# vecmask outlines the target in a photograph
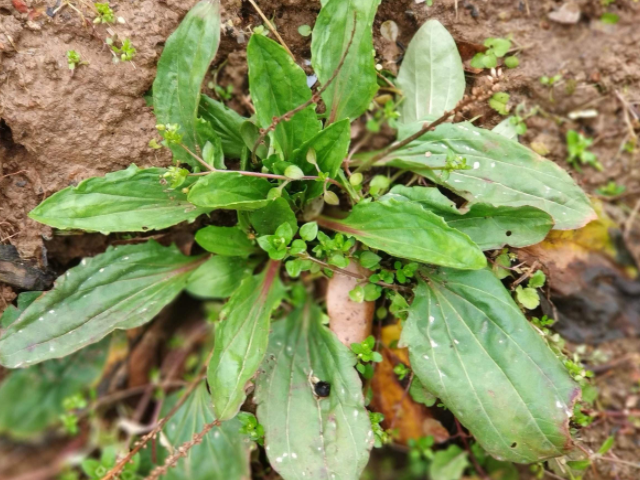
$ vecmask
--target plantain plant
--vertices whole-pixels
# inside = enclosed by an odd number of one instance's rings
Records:
[[[580,228],[596,216],[587,197],[564,170],[505,135],[451,120],[476,98],[466,96],[462,62],[452,37],[437,20],[428,20],[412,39],[395,82],[403,94],[384,107],[397,127],[398,139],[382,151],[350,155],[351,123],[372,108],[381,82],[373,59],[372,28],[379,0],[324,0],[312,33],[312,64],[320,85],[315,92],[307,86],[307,75],[285,48],[265,35],[254,34],[248,43],[249,86],[255,114],[247,119],[199,91],[219,46],[220,10],[218,0],[198,2],[166,42],[153,87],[153,105],[163,145],[173,152],[174,167],[128,169],[89,179],[52,195],[30,213],[31,218],[52,227],[97,232],[147,232],[194,220],[219,209],[237,211],[236,225],[209,225],[196,231],[195,240],[208,253],[190,256],[154,241],[114,247],[68,270],[48,293],[26,295],[2,317],[0,364],[11,369],[70,356],[117,330],[145,325],[184,290],[200,299],[227,299],[216,334],[207,374],[209,391],[201,383],[170,422],[166,438],[175,446],[188,441],[207,424],[209,441],[190,445],[189,458],[164,474],[178,478],[240,478],[247,474],[247,457],[237,417],[253,383],[257,415],[270,465],[285,479],[359,479],[375,440],[355,356],[325,325],[323,309],[312,296],[314,282],[358,263],[375,273],[359,277],[351,299],[396,306],[403,324],[401,344],[408,347],[414,378],[452,412],[488,453],[501,460],[528,463],[566,454],[573,448],[568,424],[580,389],[487,263],[487,251],[537,244],[551,231]],[[410,176],[424,186],[405,186]]]

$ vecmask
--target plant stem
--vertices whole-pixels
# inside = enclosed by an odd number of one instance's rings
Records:
[[[198,161],[210,171],[206,172],[192,173],[188,176],[201,176],[208,175],[213,172],[218,173],[234,173],[249,176],[257,177],[290,181],[302,180],[307,181],[316,181],[321,178],[317,176],[305,176],[295,179],[290,178],[283,175],[237,170],[219,170],[208,164],[204,160],[194,153],[187,147],[182,144],[178,144]],[[344,186],[334,179],[326,178],[325,184],[328,182],[344,190]]]
[[[252,162],[257,164],[256,155],[256,151],[259,146],[264,140],[267,134],[275,129],[280,122],[285,121],[289,121],[294,115],[320,100],[323,92],[328,88],[338,75],[343,66],[355,35],[355,12],[354,14],[354,25],[350,39],[338,65],[330,78],[317,92],[312,95],[310,99],[297,107],[287,112],[279,117],[274,117],[270,125],[262,131],[260,135],[254,144],[252,151]]]
[[[133,449],[100,479],[103,480],[109,480],[115,478],[119,475],[126,464],[131,461],[132,457],[141,450],[145,446],[147,442],[156,437],[161,430],[172,417],[182,406],[197,387],[203,379],[199,375],[195,380],[190,383],[185,392],[166,416],[162,418],[152,430],[141,438],[135,445]],[[208,365],[213,355],[213,348],[207,358],[204,365]]]
[[[278,32],[270,21],[265,15],[255,2],[254,0],[249,0],[249,1],[263,20],[266,24],[269,29],[274,35],[289,54],[295,61],[295,57],[286,44]]]

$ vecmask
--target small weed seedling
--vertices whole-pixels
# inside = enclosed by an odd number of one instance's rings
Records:
[[[603,167],[597,159],[596,155],[588,150],[593,143],[593,139],[588,138],[574,130],[569,130],[566,136],[568,153],[567,162],[577,170],[581,172],[581,166],[587,165],[595,168],[600,171],[602,171]]]
[[[160,368],[149,384],[162,407],[153,429],[115,451],[103,449],[101,458],[83,461],[82,468],[91,479],[145,475],[152,480],[171,473],[182,478],[249,478],[250,450],[261,444],[273,469],[283,478],[359,480],[373,448],[394,440],[380,425],[384,414],[367,409],[383,357],[374,336],[338,340],[321,297],[330,285],[348,279],[338,310],[361,309],[403,332],[394,346],[407,347],[411,366],[394,361],[392,380],[409,384],[405,393],[428,405],[441,404],[471,435],[442,448],[430,436],[409,443],[410,469],[435,479],[469,477],[511,466],[509,462],[534,463],[574,452],[569,423],[576,428],[590,417],[588,407],[575,402],[589,377],[576,358],[565,359],[544,318],[529,323],[523,312],[537,308],[545,274],[515,262],[509,247],[521,248],[542,242],[552,228],[570,231],[597,218],[588,198],[566,172],[518,142],[514,135],[479,128],[461,118],[491,99],[493,107],[506,114],[508,97],[496,76],[487,76],[488,86],[466,96],[465,72],[454,39],[436,19],[425,22],[408,45],[397,76],[378,76],[372,34],[378,1],[325,0],[311,32],[311,64],[318,86],[310,88],[299,58],[266,34],[277,31],[256,26],[246,48],[251,117],[243,116],[200,91],[219,47],[221,17],[219,0],[197,2],[165,44],[151,95],[158,129],[148,148],[170,150],[172,167],[129,168],[86,180],[46,198],[29,216],[56,229],[116,234],[135,242],[116,245],[64,272],[50,292],[24,292],[0,319],[0,366],[16,370],[0,386],[0,431],[23,436],[62,423],[70,435],[85,427],[82,395],[98,381],[107,359],[104,337],[148,324],[183,292],[201,300],[216,334],[196,346],[186,360],[187,386],[166,393]],[[517,65],[509,39],[490,38],[472,63],[479,69]],[[152,232],[195,221],[193,254],[148,238]],[[599,166],[587,138],[571,131],[568,140],[570,164]],[[48,413],[18,432],[12,410],[32,401]],[[106,40],[118,61],[132,61],[136,51],[128,38]],[[383,126],[397,130],[396,140],[374,152],[368,143]],[[113,10],[105,3],[96,5],[99,23],[113,23]],[[367,122],[360,141],[351,146],[352,121]],[[221,101],[237,92],[214,87]],[[516,109],[516,131],[523,132],[523,114]],[[47,404],[41,398],[71,399]],[[68,62],[78,65],[79,56],[71,55]],[[140,452],[153,437],[154,447]]]

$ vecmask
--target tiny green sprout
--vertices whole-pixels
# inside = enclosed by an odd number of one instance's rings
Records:
[[[396,375],[397,375],[399,380],[401,381],[405,379],[411,372],[411,371],[412,370],[402,363],[398,363],[394,368],[393,370]]]
[[[106,42],[110,47],[113,52],[118,55],[121,61],[131,61],[137,52],[136,48],[132,44],[130,39],[126,38],[122,41],[120,47],[115,44],[113,36],[106,39]],[[117,62],[117,57],[113,60]]]
[[[253,414],[246,412],[240,412],[238,415],[238,419],[240,420],[241,426],[239,430],[239,433],[246,435],[253,441],[260,445],[264,445],[264,427],[259,423],[257,419]]]
[[[269,31],[262,25],[259,25],[253,28],[253,32],[254,34],[267,36],[269,35]]]
[[[114,23],[116,19],[113,11],[110,6],[108,2],[102,3],[93,3],[97,11],[97,15],[93,21],[94,24],[107,23]]]
[[[176,189],[183,185],[189,173],[187,169],[170,166],[165,174],[163,174],[163,178],[167,179],[170,183],[170,188]]]
[[[569,130],[566,136],[568,153],[567,162],[575,168],[576,170],[581,171],[580,165],[590,165],[602,172],[603,168],[597,159],[596,155],[588,150],[593,143],[593,139],[587,138],[580,133],[574,130]]]
[[[148,142],[148,146],[153,149],[161,149],[162,147],[163,146],[159,144],[155,138],[153,138]]]
[[[155,126],[156,128],[164,138],[163,144],[168,145],[174,144],[177,145],[181,144],[182,142],[183,135],[177,132],[182,128],[177,124],[168,124],[164,125],[160,124]]]
[[[448,149],[445,161],[445,165],[441,172],[440,177],[444,182],[449,178],[451,171],[462,170],[469,170],[471,167],[467,164],[467,160],[466,158],[456,154],[452,149]]]
[[[489,106],[496,111],[501,115],[506,115],[509,113],[509,109],[507,105],[509,101],[510,97],[508,93],[502,92],[496,92],[489,100]]]
[[[367,120],[366,127],[371,133],[379,133],[383,124],[386,123],[392,128],[397,128],[400,115],[397,109],[398,104],[391,100],[387,100],[381,108],[380,106],[387,96],[386,95],[380,97],[371,103],[370,109],[373,110],[373,116]]]
[[[556,75],[551,77],[547,76],[544,76],[540,77],[540,83],[543,85],[549,86],[553,86],[554,85],[562,80],[563,76],[562,74],[558,74]]]
[[[408,316],[409,304],[405,298],[400,294],[398,292],[394,292],[391,299],[391,303],[389,307],[389,311],[394,317],[404,321]]]
[[[384,415],[378,412],[369,412],[372,429],[374,436],[374,448],[380,448],[383,446],[392,442],[392,438],[389,432],[384,430],[380,424],[384,419]]]
[[[506,56],[504,60],[504,65],[508,68],[512,69],[517,67],[518,65],[519,67],[519,61],[518,57],[514,56]]]
[[[600,18],[600,21],[604,24],[613,25],[618,23],[620,18],[617,14],[609,12],[604,12]]]
[[[259,246],[268,253],[269,257],[274,260],[282,260],[289,254],[288,247],[292,240],[295,233],[291,225],[287,221],[278,227],[273,235],[262,236],[257,239]],[[300,253],[300,246],[296,245],[295,255]],[[306,243],[302,250],[306,252]]]
[[[211,89],[214,90],[217,96],[222,100],[231,100],[234,89],[233,85],[229,84],[227,87],[223,87],[212,82],[210,82],[206,85]]]
[[[413,278],[419,266],[416,262],[412,262],[405,265],[398,261],[394,262],[394,267],[396,270],[396,277],[399,283],[404,284],[408,282],[408,279]]]
[[[306,37],[310,36],[312,32],[312,30],[310,26],[305,24],[306,25],[300,25],[297,30],[298,30],[298,32],[301,36]]]
[[[85,62],[81,61],[81,58],[79,53],[74,50],[70,50],[66,52],[67,60],[69,69],[73,71],[77,66],[87,64],[87,62]]]
[[[622,194],[626,191],[626,187],[623,185],[619,185],[614,181],[609,181],[605,186],[597,188],[596,191],[599,195],[612,197],[617,196]]]
[[[511,40],[500,38],[489,38],[485,40],[484,44],[488,49],[484,52],[479,52],[471,59],[471,67],[482,69],[487,68],[495,68],[498,64],[497,59],[505,56],[511,47]],[[513,64],[513,59],[508,62]],[[507,57],[511,59],[516,57]]]
[[[370,335],[370,336],[360,343],[351,343],[351,350],[356,354],[358,362],[356,368],[365,378],[369,379],[373,376],[374,370],[371,363],[377,363],[382,362],[383,359],[381,354],[374,350],[376,342],[374,337]]]

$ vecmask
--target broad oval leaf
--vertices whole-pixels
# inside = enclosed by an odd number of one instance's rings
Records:
[[[229,158],[240,158],[242,151],[245,146],[240,131],[241,126],[247,119],[243,117],[222,103],[215,100],[203,94],[201,96],[198,111],[201,118],[209,123],[220,139],[225,156]]]
[[[264,178],[244,175],[231,171],[224,172],[213,172],[200,178],[189,191],[188,201],[199,207],[215,209],[252,210],[264,207],[270,202],[267,198],[269,190],[274,186]]]
[[[311,91],[306,82],[306,74],[293,60],[284,48],[274,41],[263,35],[252,35],[247,48],[247,60],[249,68],[249,77],[251,97],[256,109],[256,114],[260,127],[265,128],[269,127],[274,117],[279,117],[310,100],[312,95]],[[320,129],[320,123],[315,112],[315,105],[313,104],[297,113],[290,119],[279,123],[275,130],[275,137],[282,150],[285,159],[291,158],[294,149],[315,135]]]
[[[378,89],[372,37],[373,22],[380,0],[329,0],[324,2],[313,29],[311,49],[313,68],[321,84],[325,85],[333,76],[348,45],[354,26],[354,17],[356,23],[353,41],[343,65],[336,78],[322,94],[329,116],[329,123],[347,118],[354,120],[366,111]]]
[[[331,125],[320,132],[314,137],[301,146],[295,153],[293,162],[302,168],[306,175],[317,175],[317,168],[306,160],[307,154],[311,148],[315,151],[317,165],[320,171],[328,174],[330,178],[335,178],[341,170],[342,163],[347,156],[349,147],[351,128],[348,120],[342,120]],[[307,199],[315,198],[323,193],[323,187],[322,183],[316,182],[308,184],[308,190],[305,195]]]
[[[80,265],[70,269],[56,281],[54,288],[31,303],[0,337],[0,364],[11,369],[38,363],[53,358],[63,357],[99,340],[114,330],[134,328],[148,322],[179,294],[184,287],[191,272],[205,260],[201,257],[186,257],[175,246],[164,247],[153,241],[142,244],[110,248],[104,253],[91,258],[83,259]]]
[[[198,152],[198,143],[196,129],[196,123],[202,82],[217,51],[220,38],[220,9],[219,0],[202,0],[189,11],[176,30],[168,38],[158,64],[156,78],[153,84],[153,92],[154,112],[159,124],[177,124],[181,127],[179,131],[183,136],[182,142],[193,152]],[[175,159],[196,166],[200,165],[183,149],[177,145],[171,145]]]
[[[581,390],[542,338],[527,321],[505,288],[490,270],[466,271],[443,269],[425,273],[425,281],[420,280],[414,292],[415,296],[400,340],[409,350],[412,368],[425,387],[440,399],[470,431],[483,448],[498,459],[527,463],[565,454],[573,446],[568,427],[573,405]]]
[[[247,480],[251,478],[249,465],[252,442],[240,433],[241,424],[239,420],[233,419],[222,423],[219,427],[214,427],[207,433],[202,442],[190,448],[186,457],[178,462],[175,467],[168,469],[162,478],[168,480]],[[201,383],[169,421],[164,430],[168,442],[174,450],[189,441],[208,424],[216,420],[205,385]],[[177,392],[169,397],[163,407],[162,416],[166,415],[184,392]],[[163,459],[169,453],[165,451],[158,463],[162,463]]]
[[[520,248],[536,244],[542,241],[553,227],[553,220],[550,215],[537,208],[527,206],[519,207],[510,207],[506,206],[498,207],[482,204],[476,204],[471,206],[468,212],[459,216],[451,215],[443,215],[444,220],[449,226],[459,230],[466,234],[483,250],[497,249],[507,245]]]
[[[364,403],[361,382],[354,368],[355,356],[321,322],[322,311],[316,306],[308,302],[294,310],[285,320],[274,323],[269,346],[257,384],[255,399],[258,405],[257,416],[265,431],[265,446],[271,464],[285,480],[296,479],[322,480],[326,479],[357,480],[367,463],[373,440],[370,421]],[[316,397],[314,393],[313,376],[330,384],[329,397]]]
[[[318,218],[319,225],[354,237],[369,247],[381,250],[391,255],[430,264],[440,265],[463,269],[479,269],[486,266],[486,260],[482,252],[471,240],[468,236],[448,226],[442,218],[427,210],[417,203],[409,202],[400,202],[393,199],[381,202],[361,203],[355,206],[349,216],[342,220],[325,217]]]
[[[403,92],[404,99],[400,106],[401,122],[408,123],[417,121],[429,116],[440,117],[444,112],[453,109],[464,95],[466,85],[462,61],[455,42],[445,27],[438,20],[432,19],[426,22],[416,33],[409,44],[397,77],[397,84]]]
[[[274,200],[265,207],[259,210],[254,210],[248,214],[248,220],[255,231],[260,235],[270,235],[274,234],[277,228],[284,223],[289,223],[294,231],[298,229],[298,224],[296,216],[288,202],[285,198],[281,197]]]
[[[497,133],[475,127],[468,123],[454,124],[444,124],[394,153],[380,163],[414,171],[437,183],[444,185],[472,203],[483,203],[495,206],[532,206],[547,212],[553,217],[556,229],[562,230],[579,228],[597,217],[586,195],[576,184],[567,172],[553,162],[545,159],[526,147]],[[445,166],[447,153],[451,151],[466,159],[471,170],[452,170],[447,178],[442,178],[440,172],[429,168]]]
[[[7,435],[16,440],[29,440],[43,433],[46,429],[55,425],[65,411],[63,404],[65,398],[84,392],[98,380],[102,373],[107,357],[109,341],[105,340],[59,360],[51,360],[39,365],[11,372],[0,384],[0,434]]]
[[[197,231],[195,238],[196,242],[206,250],[218,255],[227,256],[247,257],[261,250],[252,242],[244,231],[237,227],[207,226]]]
[[[226,315],[216,330],[214,353],[208,368],[207,376],[211,391],[214,411],[218,420],[225,421],[234,417],[238,412],[246,397],[245,386],[255,374],[261,363],[267,348],[271,316],[272,312],[279,304],[284,294],[284,289],[278,278],[279,262],[270,261],[264,271],[259,275],[246,278],[227,303],[224,311]]]
[[[133,164],[124,170],[107,174],[103,177],[95,177],[82,181],[78,186],[65,188],[48,198],[28,214],[30,218],[47,225],[60,229],[79,229],[104,233],[144,231],[166,228],[184,221],[193,222],[199,215],[210,212],[210,208],[197,207],[187,201],[187,196],[180,189],[172,190],[163,179],[163,175],[168,170],[160,168],[141,169]],[[183,186],[188,187],[194,183],[193,178],[188,176]]]
[[[232,295],[235,290],[239,287],[243,279],[251,273],[251,267],[247,260],[236,257],[213,256],[196,269],[195,269],[189,278],[186,288],[187,292],[199,298],[208,299],[225,299]]]
[[[427,209],[442,217],[449,226],[461,231],[467,235],[483,250],[497,249],[507,245],[520,248],[536,244],[542,242],[553,226],[553,220],[550,215],[534,207],[496,207],[479,203],[472,205],[466,213],[459,211],[452,202],[439,192],[437,188],[395,186],[386,197],[400,200],[404,196],[408,200],[418,202]]]

